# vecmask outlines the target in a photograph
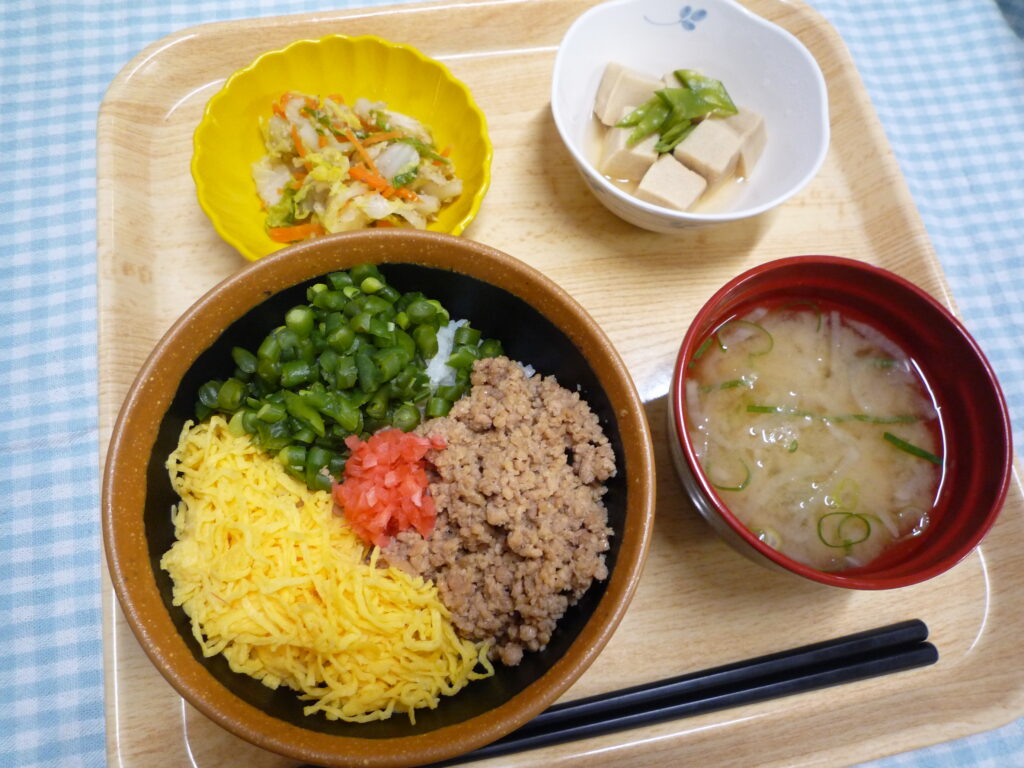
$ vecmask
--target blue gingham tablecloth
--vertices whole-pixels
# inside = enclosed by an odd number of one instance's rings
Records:
[[[1,0],[0,7],[0,167],[3,218],[11,234],[0,255],[0,394],[4,416],[0,421],[0,668],[6,674],[0,695],[0,766],[99,766],[105,763],[101,621],[96,352],[96,122],[98,106],[112,77],[142,48],[169,33],[203,22],[382,4],[396,1],[238,0]],[[1024,441],[1024,0],[810,0],[843,36],[865,81],[967,324],[996,368],[1012,411],[1016,445]],[[1024,718],[998,730],[870,763],[871,768],[1024,766]]]

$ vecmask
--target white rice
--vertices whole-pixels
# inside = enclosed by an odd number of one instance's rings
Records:
[[[454,348],[454,337],[457,329],[469,323],[465,319],[451,320],[447,326],[441,327],[437,333],[438,351],[428,362],[425,369],[430,382],[431,391],[436,391],[438,387],[454,385],[456,381],[456,370],[446,364]],[[532,365],[522,363],[517,361],[524,371],[527,378],[531,377],[537,372]]]
[[[447,365],[447,360],[451,356],[454,345],[454,335],[458,328],[467,324],[467,320],[453,320],[438,330],[437,335],[438,351],[430,360],[426,367],[426,372],[430,381],[431,390],[435,391],[439,386],[449,386],[455,384],[456,370]]]

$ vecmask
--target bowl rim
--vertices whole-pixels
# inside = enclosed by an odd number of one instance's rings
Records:
[[[756,216],[780,205],[803,190],[819,172],[828,153],[831,138],[829,104],[827,84],[817,60],[797,37],[782,27],[754,13],[735,0],[706,0],[706,2],[717,2],[730,7],[751,23],[763,27],[790,43],[807,64],[821,96],[822,110],[816,115],[823,140],[806,173],[788,189],[760,205],[726,211],[714,212],[677,211],[640,200],[622,190],[600,173],[577,145],[569,126],[571,121],[561,110],[557,94],[567,56],[564,45],[570,36],[576,34],[583,23],[616,7],[634,3],[638,0],[610,0],[591,7],[576,18],[568,28],[559,44],[552,75],[551,106],[554,122],[565,147],[569,150],[578,168],[588,181],[622,205],[633,207],[649,215],[661,217],[679,225],[728,222]]]
[[[101,485],[101,516],[104,551],[114,590],[128,623],[146,654],[169,683],[202,713],[232,733],[258,746],[308,762],[323,765],[399,766],[441,761],[484,745],[521,726],[551,704],[579,678],[607,644],[626,611],[639,582],[653,530],[656,477],[652,439],[642,402],[625,364],[601,328],[578,302],[549,278],[519,259],[472,240],[436,232],[389,229],[341,233],[286,248],[224,279],[187,309],[161,338],[142,365],[120,409],[111,434]],[[503,704],[461,722],[421,734],[389,739],[373,739],[327,734],[285,722],[240,699],[221,685],[194,657],[185,640],[175,629],[155,583],[143,523],[146,494],[146,469],[159,426],[184,373],[232,322],[278,291],[368,259],[351,260],[337,254],[353,243],[378,249],[376,263],[414,263],[460,272],[495,284],[529,302],[549,319],[571,317],[576,327],[568,334],[590,363],[601,385],[615,404],[623,441],[623,463],[628,469],[627,517],[632,525],[622,532],[621,547],[601,600],[566,653],[532,683]],[[388,258],[386,248],[390,240],[406,241],[418,258]],[[543,305],[522,296],[525,286],[544,295]]]
[[[670,409],[674,434],[669,436],[680,449],[691,475],[716,516],[755,553],[776,566],[815,582],[834,587],[868,590],[894,589],[923,582],[949,570],[970,554],[993,526],[1004,504],[1013,470],[1012,432],[1007,404],[994,370],[977,342],[953,312],[929,293],[896,273],[862,260],[828,255],[801,255],[780,258],[757,265],[732,278],[712,295],[702,306],[687,329],[673,368],[670,387]],[[951,552],[928,567],[900,577],[867,577],[819,570],[793,559],[760,540],[731,512],[705,474],[689,435],[685,394],[686,364],[695,350],[699,329],[720,313],[716,306],[746,281],[776,270],[808,265],[853,268],[878,279],[891,282],[939,312],[948,321],[950,331],[961,339],[977,361],[991,387],[1001,429],[997,440],[1005,458],[999,472],[997,491],[975,532]]]
[[[206,103],[203,113],[192,134],[192,153],[190,169],[199,205],[220,237],[249,261],[258,261],[286,247],[276,245],[266,253],[260,254],[245,246],[239,235],[234,234],[222,219],[220,212],[211,205],[207,191],[207,182],[201,171],[204,155],[208,152],[203,143],[203,135],[213,123],[216,108],[235,84],[257,69],[269,58],[280,56],[285,57],[294,49],[304,46],[328,45],[335,40],[346,41],[355,44],[366,42],[409,53],[422,64],[436,68],[465,95],[468,111],[479,120],[481,128],[480,135],[484,152],[481,174],[481,184],[473,196],[469,209],[445,234],[460,235],[477,215],[491,184],[491,168],[494,152],[486,116],[477,103],[471,90],[462,80],[455,76],[444,62],[426,55],[413,45],[391,41],[374,34],[349,35],[342,33],[331,33],[318,38],[301,38],[281,47],[260,53],[248,64],[230,74],[221,87]]]

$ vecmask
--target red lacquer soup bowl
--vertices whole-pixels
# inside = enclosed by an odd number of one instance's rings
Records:
[[[799,256],[768,262],[737,276],[712,296],[695,317],[682,343],[673,373],[669,410],[669,442],[673,459],[688,496],[702,516],[736,550],[765,565],[831,586],[860,589],[887,589],[911,585],[941,574],[965,558],[989,531],[1003,505],[1012,469],[1011,432],[1007,408],[995,374],[974,339],[948,309],[920,288],[891,272],[857,260],[827,256]],[[687,386],[694,388],[698,360],[706,351],[726,348],[711,344],[725,323],[734,322],[759,307],[801,307],[827,316],[847,318],[876,330],[903,349],[938,414],[933,431],[938,450],[928,459],[939,467],[931,508],[926,510],[927,522],[912,532],[902,531],[889,546],[866,562],[847,561],[841,569],[815,568],[780,551],[786,547],[760,529],[748,528],[731,509],[738,486],[727,487],[713,482],[699,460],[695,435],[696,419],[688,407]],[[857,540],[876,518],[865,511],[843,532],[839,544]],[[832,534],[840,514],[832,512]],[[747,411],[765,411],[763,406],[747,406]],[[896,427],[880,427],[879,436],[886,430],[899,431]]]

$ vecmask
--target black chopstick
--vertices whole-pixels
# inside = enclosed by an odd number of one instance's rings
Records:
[[[789,695],[933,664],[938,660],[937,648],[925,641],[929,631],[921,620],[911,620],[711,669],[593,696],[552,707],[518,730],[492,743],[444,764],[451,765],[596,736],[673,719]]]

